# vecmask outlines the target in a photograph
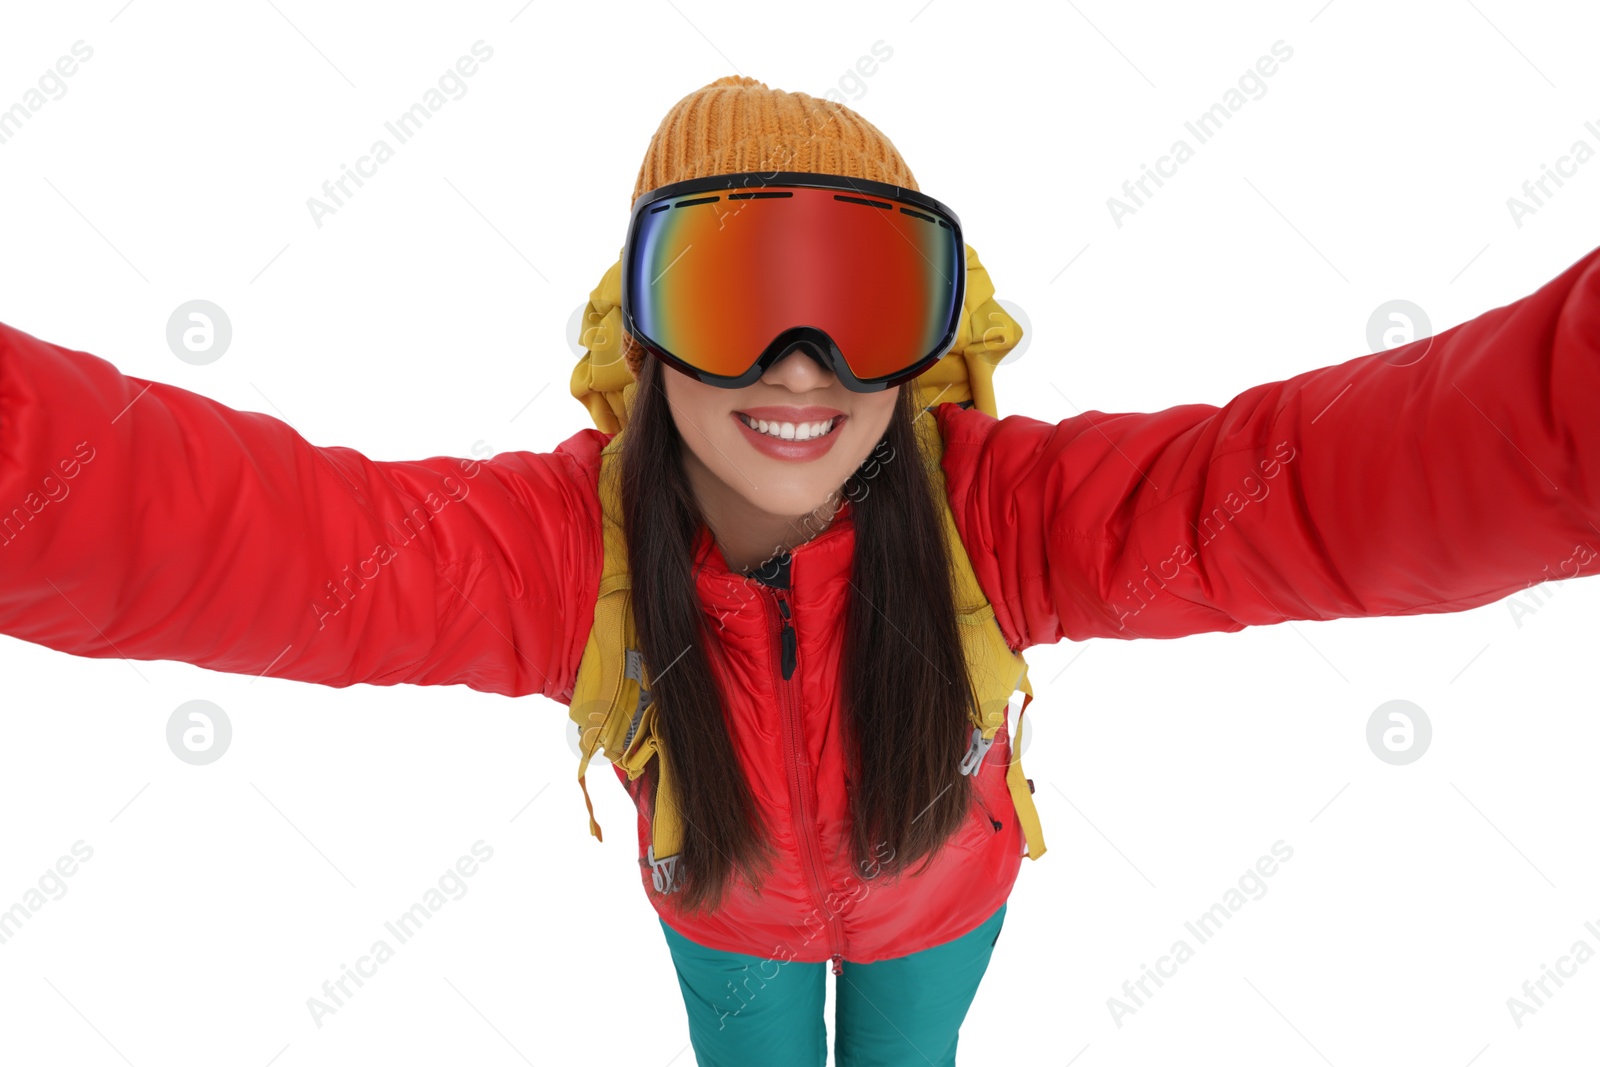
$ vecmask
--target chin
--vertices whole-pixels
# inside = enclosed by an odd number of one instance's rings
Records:
[[[847,473],[834,482],[831,478],[806,478],[779,483],[766,483],[758,494],[753,491],[746,498],[751,504],[769,515],[778,515],[783,518],[792,518],[818,511],[818,522],[827,522],[829,501],[836,508],[838,499],[842,499]]]
[[[751,506],[770,515],[791,519],[817,510],[828,516],[843,496],[844,483],[859,466],[869,448],[853,438],[853,434],[842,436],[826,454],[813,460],[799,461],[775,458],[755,450],[742,437],[718,444],[728,468],[717,472],[721,479]]]
[[[750,505],[768,514],[791,519],[822,508],[831,501],[842,497],[843,483],[855,467],[833,474],[837,464],[828,464],[827,469],[800,471],[792,468],[800,465],[769,460],[762,457],[760,464],[753,463],[745,468],[757,484],[754,488],[747,482],[742,483],[741,494]]]

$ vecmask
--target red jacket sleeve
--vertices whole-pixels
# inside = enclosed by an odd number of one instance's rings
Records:
[[[1483,605],[1540,581],[1594,573],[1600,536],[1600,250],[1595,250],[1534,293],[1427,339],[1248,389],[1223,406],[1182,405],[1154,413],[1085,413],[1056,424],[1014,415],[999,420],[946,402],[935,409],[945,440],[946,486],[962,540],[1012,647],[1097,637],[1166,638],[1292,620],[1447,612]]]
[[[181,660],[214,670],[281,677],[342,687],[357,683],[463,684],[487,692],[568,700],[590,625],[600,569],[600,523],[594,476],[604,434],[583,430],[550,454],[504,453],[489,461],[439,457],[410,462],[375,462],[346,447],[314,447],[277,418],[235,410],[180,388],[123,375],[106,360],[48,343],[0,323],[0,633],[84,657]]]

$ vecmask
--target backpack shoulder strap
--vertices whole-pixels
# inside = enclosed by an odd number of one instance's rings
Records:
[[[1027,842],[1029,859],[1036,859],[1046,851],[1039,817],[1032,799],[1032,782],[1025,777],[1016,745],[1020,743],[1023,716],[1032,697],[1025,658],[1009,647],[993,610],[976,577],[950,508],[942,467],[943,441],[930,406],[914,420],[923,460],[940,507],[952,570],[952,586],[964,652],[977,702],[972,715],[973,726],[971,742],[961,765],[962,774],[975,773],[982,763],[998,730],[1006,724],[1012,694],[1020,689],[1025,697],[1017,716],[1017,731],[1012,737],[1012,757],[1006,772],[1007,787]]]
[[[598,489],[601,500],[603,563],[592,624],[569,704],[569,718],[577,725],[580,760],[577,777],[588,810],[591,835],[603,841],[601,829],[594,815],[585,780],[589,760],[602,742],[618,695],[618,681],[627,664],[623,631],[629,622],[624,605],[630,586],[616,485],[615,457],[620,439],[619,433],[602,450]]]
[[[577,778],[585,799],[592,837],[604,840],[586,786],[587,766],[596,751],[625,771],[630,782],[641,776],[652,757],[662,753],[656,726],[656,707],[648,688],[647,673],[637,641],[631,602],[631,583],[620,496],[620,451],[624,433],[618,432],[602,451],[598,488],[601,504],[603,535],[603,565],[592,626],[580,664],[568,715],[578,726],[580,760]],[[655,808],[651,815],[652,841],[646,855],[657,891],[669,892],[676,888],[675,862],[681,846],[682,827],[669,760],[658,760]]]

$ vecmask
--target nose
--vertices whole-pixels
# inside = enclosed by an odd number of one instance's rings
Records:
[[[766,382],[785,386],[793,390],[800,391],[827,385],[833,378],[833,373],[821,351],[808,342],[796,342],[767,369],[761,379]]]

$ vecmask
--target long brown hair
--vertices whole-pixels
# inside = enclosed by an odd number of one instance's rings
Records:
[[[841,685],[854,862],[864,878],[896,874],[920,860],[919,871],[971,813],[971,780],[957,769],[970,737],[969,709],[974,699],[960,643],[941,515],[912,421],[935,416],[918,408],[915,388],[903,387],[882,442],[840,490],[850,502],[855,537]],[[690,553],[703,520],[682,465],[684,447],[665,394],[662,378],[673,371],[652,357],[644,359],[622,446],[620,489],[632,580],[632,603],[639,643],[656,703],[664,757],[670,761],[684,832],[677,872],[685,911],[714,910],[737,872],[756,888],[774,859],[772,846],[759,823],[754,798],[729,736],[710,657],[721,653],[719,638],[699,602]],[[656,762],[640,777],[654,802]]]

